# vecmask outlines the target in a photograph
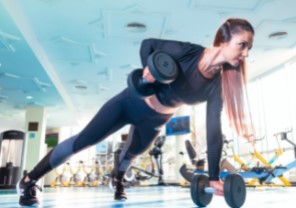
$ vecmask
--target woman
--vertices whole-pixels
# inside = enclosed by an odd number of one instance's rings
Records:
[[[180,68],[180,72],[176,80],[170,84],[161,84],[156,94],[143,99],[134,96],[129,89],[125,89],[106,103],[83,130],[78,134],[64,141],[57,146],[42,159],[28,175],[24,176],[17,186],[20,197],[19,204],[24,205],[32,205],[38,203],[36,195],[36,181],[49,171],[61,164],[74,154],[92,145],[96,144],[127,124],[131,125],[128,139],[121,153],[118,164],[114,173],[114,181],[116,185],[115,200],[122,200],[127,198],[124,189],[122,181],[125,173],[136,156],[144,152],[153,142],[160,132],[162,127],[166,124],[180,106],[187,104],[191,105],[202,102],[207,102],[207,119],[206,123],[207,133],[207,155],[210,185],[216,189],[215,195],[223,195],[223,185],[219,179],[219,164],[222,150],[221,111],[224,103],[229,120],[239,135],[249,135],[250,133],[245,121],[246,117],[243,104],[246,69],[244,63],[253,42],[254,30],[250,23],[243,19],[231,18],[224,22],[217,31],[213,47],[207,48],[192,43],[157,39],[147,39],[142,42],[140,53],[143,66],[143,78],[150,82],[156,81],[147,68],[147,58],[154,50],[161,50],[171,55],[177,62]]]

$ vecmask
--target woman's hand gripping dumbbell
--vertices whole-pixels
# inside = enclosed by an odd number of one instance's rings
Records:
[[[168,84],[174,81],[177,77],[179,72],[178,65],[172,57],[166,53],[159,51],[154,51],[148,58],[147,62],[147,66],[143,69],[138,69],[134,70],[129,74],[128,79],[128,85],[130,90],[137,96],[143,98],[150,96],[156,93],[159,83]]]

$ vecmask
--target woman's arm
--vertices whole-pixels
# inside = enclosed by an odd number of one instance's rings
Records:
[[[209,174],[210,180],[219,180],[219,173],[220,169],[219,167],[221,156],[223,144],[222,135],[221,120],[222,102],[221,93],[221,89],[216,88],[215,93],[207,102],[207,116],[206,120],[207,140],[207,153],[209,169]]]
[[[149,55],[158,50],[165,52],[171,55],[173,58],[177,59],[182,53],[186,52],[185,48],[189,46],[187,45],[191,43],[177,41],[171,40],[167,40],[151,38],[149,39],[147,39],[143,40],[140,49],[140,56],[143,68],[147,66],[147,60]]]

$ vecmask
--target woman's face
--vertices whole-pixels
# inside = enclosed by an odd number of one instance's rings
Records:
[[[221,44],[222,52],[226,62],[235,67],[236,67],[243,63],[244,59],[249,56],[248,55],[249,50],[252,48],[253,40],[253,33],[252,33],[248,31],[240,31],[239,33],[233,34],[231,40],[227,42]]]

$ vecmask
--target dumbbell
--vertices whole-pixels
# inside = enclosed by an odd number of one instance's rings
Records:
[[[239,208],[240,207],[244,204],[246,197],[246,189],[244,181],[242,177],[238,174],[232,173],[234,174],[228,174],[225,179],[224,184],[224,196],[225,200],[229,207],[235,208]],[[211,202],[213,195],[215,192],[215,188],[209,187],[209,179],[207,175],[201,174],[195,174],[191,182],[191,197],[193,201],[197,206],[201,207],[205,207]]]
[[[149,70],[152,75],[156,80],[154,83],[150,83],[142,77],[143,75],[143,69],[136,69],[131,72],[128,77],[127,83],[129,88],[133,94],[141,98],[144,98],[155,94],[158,89],[160,83],[164,84],[168,84],[174,81],[178,75],[179,70],[178,66],[173,58],[168,54],[164,52],[160,51],[155,51],[148,57],[147,64]]]

